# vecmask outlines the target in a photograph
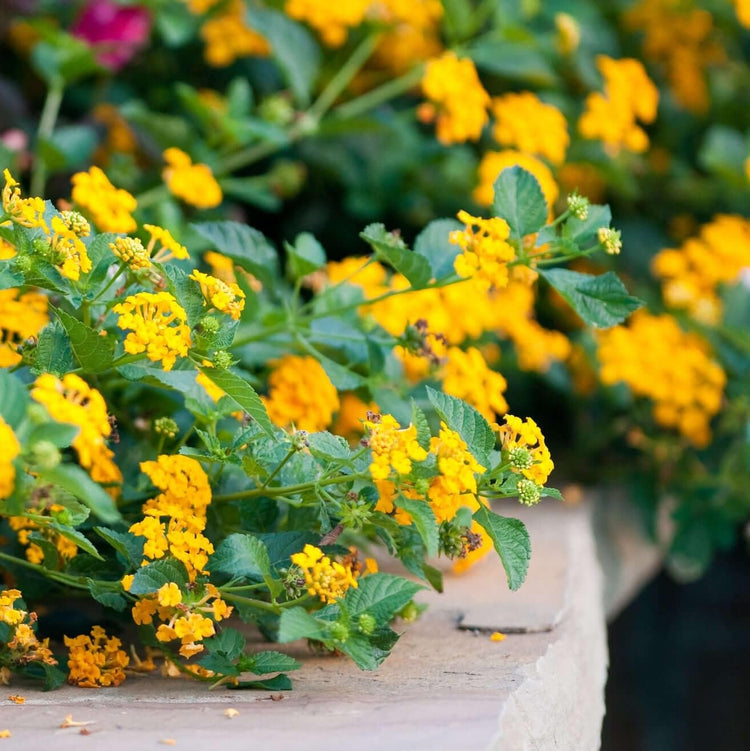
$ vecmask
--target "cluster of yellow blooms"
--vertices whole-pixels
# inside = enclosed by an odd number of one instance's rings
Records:
[[[64,637],[64,643],[69,649],[68,665],[69,671],[68,683],[79,687],[92,688],[118,686],[126,679],[124,669],[128,666],[130,661],[126,652],[121,649],[121,641],[115,637],[108,637],[105,630],[99,626],[93,626],[90,635],[80,635],[76,637]]]
[[[463,253],[455,258],[454,266],[457,274],[462,277],[474,279],[489,288],[502,288],[508,285],[509,277],[508,263],[515,259],[515,250],[507,241],[511,230],[505,220],[497,217],[487,219],[471,216],[465,211],[459,211],[458,219],[465,224],[465,229],[451,232],[449,239],[451,243],[459,246]]]
[[[31,539],[32,534],[39,535],[56,548],[59,559],[64,564],[77,555],[78,549],[76,544],[45,524],[23,516],[10,516],[8,520],[10,528],[17,532],[18,540],[21,545],[25,547],[25,555],[28,561],[35,564],[42,564],[45,560],[45,554],[43,548]],[[46,508],[40,506],[32,509],[34,514],[40,516],[47,516],[61,511],[65,508],[58,504],[53,504]]]
[[[247,24],[244,17],[247,11],[245,3],[241,0],[230,0],[203,22],[200,33],[205,45],[204,56],[207,63],[215,67],[224,67],[239,59],[250,56],[267,56],[270,52],[270,47],[266,39]],[[194,13],[201,13],[218,4],[218,0],[211,0],[207,3],[192,1],[189,6]]]
[[[8,661],[14,665],[27,665],[33,662],[56,665],[57,661],[49,648],[49,639],[39,640],[33,630],[33,625],[37,619],[36,613],[30,613],[15,606],[22,596],[20,591],[16,589],[6,589],[0,592],[0,622],[10,627],[9,637],[3,646],[8,650]],[[11,671],[6,665],[0,668],[0,683],[7,685],[10,680]]]
[[[0,290],[0,367],[11,367],[21,362],[22,358],[19,347],[30,338],[36,337],[42,328],[49,322],[48,309],[48,299],[45,295],[31,291],[21,293],[19,289],[10,289]]]
[[[372,453],[372,462],[370,466],[370,473],[374,481],[387,480],[393,471],[398,475],[408,475],[412,470],[412,461],[424,461],[427,457],[427,451],[418,444],[417,437],[417,429],[412,425],[402,430],[393,415],[376,415],[370,414],[364,424],[368,434],[368,443]]]
[[[504,417],[504,424],[495,426],[503,452],[507,456],[512,470],[522,475],[539,487],[543,486],[554,468],[554,464],[542,433],[535,421],[530,418],[522,419],[509,414]]]
[[[494,197],[494,184],[501,172],[510,167],[518,166],[534,175],[539,183],[551,214],[554,205],[559,195],[559,188],[551,171],[547,165],[535,156],[517,151],[511,150],[504,150],[499,152],[489,151],[483,155],[478,170],[478,176],[479,182],[473,193],[473,197],[480,205],[487,206],[492,204]]]
[[[721,303],[717,294],[719,285],[736,283],[742,270],[750,266],[750,219],[735,215],[720,215],[702,227],[698,237],[687,239],[679,249],[663,249],[652,260],[652,270],[662,281],[662,293],[667,304],[673,308],[687,309],[696,320],[709,325],[717,324],[721,318]]]
[[[478,509],[476,473],[484,472],[485,468],[478,463],[459,434],[441,423],[439,436],[431,438],[430,450],[436,456],[440,474],[431,481],[428,493],[430,504],[438,522],[448,521],[453,519],[460,508],[467,506],[474,510]]]
[[[113,460],[114,455],[105,442],[113,431],[107,412],[107,406],[100,392],[90,386],[76,374],[68,373],[61,380],[51,374],[42,374],[37,378],[31,391],[32,398],[44,406],[55,421],[79,426],[80,431],[73,440],[72,445],[76,451],[80,463],[96,482],[122,484],[122,474]],[[114,497],[119,493],[118,489],[114,487],[109,490]]]
[[[473,62],[468,58],[459,59],[454,52],[446,52],[440,57],[429,61],[422,82],[423,93],[431,101],[420,106],[419,117],[427,123],[436,118],[436,134],[439,141],[445,145],[479,139],[482,130],[488,121],[487,109],[490,103],[490,97],[483,87]]]
[[[735,9],[739,22],[746,28],[750,28],[750,0],[734,0]]]
[[[562,164],[570,141],[565,117],[555,106],[542,102],[535,94],[528,92],[508,93],[492,100],[491,110],[495,120],[492,132],[494,139],[502,146],[516,148],[522,153],[544,157],[554,164]]]
[[[696,447],[706,446],[710,440],[710,420],[720,409],[726,376],[719,364],[712,360],[707,342],[696,334],[683,332],[674,318],[666,314],[655,316],[641,309],[632,315],[627,326],[618,326],[599,333],[598,358],[601,364],[601,379],[604,384],[626,383],[636,396],[646,396],[654,401],[653,411],[656,422],[664,427],[676,429]],[[663,352],[670,352],[669,358],[664,357]]]
[[[239,320],[241,314],[245,304],[245,294],[236,283],[227,283],[216,277],[197,271],[192,272],[189,278],[199,283],[205,302],[215,309],[228,315],[234,320]]]
[[[12,176],[8,169],[4,169],[4,177],[5,183],[2,193],[2,200],[3,212],[15,223],[30,228],[42,228],[46,233],[48,229],[44,218],[45,206],[44,199],[37,197],[21,198],[19,184]]]
[[[20,445],[11,427],[6,422],[0,415],[0,501],[10,496],[14,488],[16,472],[12,461],[20,454],[21,449]]]
[[[268,379],[269,394],[262,398],[272,422],[281,427],[290,427],[311,432],[323,430],[331,424],[334,414],[339,408],[338,393],[320,364],[315,358],[308,356],[286,355],[274,363]]]
[[[629,27],[644,32],[643,51],[646,57],[659,63],[665,71],[675,98],[679,104],[691,111],[699,114],[705,112],[709,105],[709,96],[705,73],[706,66],[725,60],[724,50],[713,38],[714,25],[711,13],[703,8],[692,7],[678,0],[642,0],[626,11],[624,19]]]
[[[88,172],[78,172],[72,176],[72,201],[88,214],[97,228],[102,232],[127,233],[135,231],[137,226],[132,214],[137,207],[137,201],[129,192],[115,187],[99,167],[93,165]]]
[[[597,58],[597,65],[604,79],[604,93],[592,92],[586,99],[584,111],[578,122],[578,130],[585,139],[601,139],[607,148],[615,155],[623,148],[635,152],[645,152],[649,144],[648,136],[636,121],[648,124],[655,121],[659,97],[658,89],[649,78],[642,63],[636,59],[628,58],[617,60],[600,54]]]
[[[170,581],[152,595],[141,598],[132,608],[132,616],[137,625],[152,624],[156,615],[161,622],[156,631],[157,640],[164,643],[180,640],[179,652],[181,656],[188,658],[203,651],[204,646],[199,642],[215,634],[215,623],[229,617],[233,610],[220,596],[218,589],[208,582],[201,588],[194,586],[186,597],[176,583]]]
[[[150,255],[139,239],[128,237],[117,237],[114,242],[109,244],[109,247],[112,252],[120,261],[128,266],[131,271],[138,272],[152,267]]]
[[[501,374],[489,368],[481,352],[476,347],[470,347],[465,350],[457,347],[450,347],[447,352],[447,358],[441,375],[443,388],[446,393],[466,401],[488,420],[493,420],[496,415],[504,415],[509,407],[503,395],[507,388],[507,382]]]
[[[369,7],[371,0],[341,0],[331,3],[318,0],[286,0],[284,7],[286,14],[297,20],[306,22],[318,32],[325,44],[331,47],[341,46],[346,40],[349,29],[359,26],[364,20]]]
[[[134,354],[146,353],[149,360],[161,361],[164,371],[171,371],[177,358],[186,356],[192,343],[190,329],[186,324],[187,314],[174,297],[168,292],[155,293],[141,292],[125,298],[125,301],[112,307],[113,312],[119,315],[118,325],[121,329],[130,330],[124,341],[124,348],[127,353]]]
[[[162,154],[167,165],[163,171],[163,178],[171,193],[191,205],[203,209],[217,207],[223,199],[222,191],[211,170],[207,165],[199,163],[193,163],[189,155],[178,148],[173,147],[168,149]]]
[[[302,570],[309,594],[329,604],[344,596],[347,590],[352,587],[357,588],[358,584],[355,574],[351,566],[334,561],[334,562],[317,547],[306,543],[303,551],[292,555],[291,562]]]
[[[206,524],[206,510],[211,501],[211,491],[208,479],[200,464],[192,458],[180,455],[160,455],[156,461],[141,462],[141,469],[161,492],[154,498],[147,501],[142,508],[144,519],[130,527],[130,532],[145,537],[143,565],[169,554],[184,564],[191,582],[202,572],[213,550],[213,545],[203,534]]]

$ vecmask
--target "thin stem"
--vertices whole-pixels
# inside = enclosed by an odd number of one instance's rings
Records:
[[[337,118],[344,119],[356,117],[373,108],[411,89],[421,80],[423,73],[423,65],[418,65],[402,76],[392,80],[354,99],[335,108],[333,112]]]
[[[271,497],[276,497],[303,492],[314,489],[319,486],[324,486],[352,482],[359,477],[356,475],[346,475],[289,486],[273,488],[266,488],[262,487],[228,494],[213,496],[213,502],[222,502],[247,499],[264,496]]]
[[[64,93],[64,80],[56,76],[49,85],[36,136],[35,155],[30,186],[30,195],[39,196],[45,192],[47,165],[40,153],[40,144],[51,137],[57,120]]]
[[[19,558],[0,551],[0,559],[5,560],[15,565],[27,568],[34,571],[38,574],[75,588],[84,589],[88,589],[88,586],[82,578],[76,577],[72,577],[66,574],[48,569],[43,566],[31,562],[25,559]]]
[[[163,184],[159,184],[147,190],[143,193],[137,196],[137,205],[139,209],[147,208],[167,198],[169,194],[167,187]]]
[[[273,471],[263,483],[261,486],[261,490],[267,488],[270,483],[287,463],[297,452],[297,448],[292,448],[281,461],[276,467]]]
[[[121,262],[119,267],[117,270],[103,289],[101,289],[94,299],[95,301],[98,300],[106,293],[127,267],[127,263]]]

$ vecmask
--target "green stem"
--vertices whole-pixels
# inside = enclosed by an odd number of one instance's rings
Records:
[[[359,477],[356,475],[346,475],[289,486],[273,488],[262,487],[228,494],[213,496],[213,502],[222,502],[254,498],[264,496],[271,497],[275,497],[303,492],[314,489],[319,486],[324,486],[352,482]]]
[[[402,76],[392,80],[352,100],[337,107],[333,112],[337,118],[344,119],[356,117],[373,108],[413,88],[421,80],[423,73],[423,65],[418,65]]]
[[[0,551],[0,559],[5,560],[11,563],[34,571],[40,575],[75,588],[84,589],[88,589],[88,586],[82,578],[76,577],[72,577],[64,573],[45,568],[45,567]]]
[[[114,283],[121,275],[123,271],[127,268],[127,264],[121,261],[119,268],[111,278],[104,288],[99,291],[99,293],[95,296],[94,301],[99,300],[111,287]]]
[[[154,204],[166,199],[169,195],[169,192],[166,186],[162,184],[158,184],[137,196],[137,207],[140,209],[147,208]]]
[[[261,486],[261,490],[267,488],[270,483],[287,463],[297,452],[297,448],[292,448],[281,461],[276,467],[273,471],[263,483]]]
[[[44,192],[46,181],[47,165],[40,153],[40,144],[51,137],[57,120],[64,93],[65,84],[63,78],[55,77],[50,84],[41,115],[36,140],[34,161],[30,186],[30,196],[41,196]]]

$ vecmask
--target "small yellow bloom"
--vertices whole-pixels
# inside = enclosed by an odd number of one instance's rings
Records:
[[[221,189],[211,170],[207,165],[198,163],[194,164],[189,155],[177,148],[173,147],[166,150],[163,155],[167,166],[163,171],[163,177],[171,193],[191,205],[203,209],[217,207],[221,202],[223,197]]]
[[[239,320],[240,316],[245,304],[245,295],[238,285],[233,283],[227,283],[215,277],[203,273],[196,270],[188,277],[199,283],[205,300],[212,307],[228,315],[234,320]]]
[[[465,230],[451,232],[450,242],[459,246],[463,252],[454,261],[455,271],[461,276],[475,279],[490,287],[501,288],[507,286],[509,279],[508,263],[514,260],[516,255],[513,247],[507,242],[510,232],[509,226],[505,220],[498,218],[484,219],[472,216],[464,211],[460,211],[457,218],[465,224]]]
[[[44,199],[37,197],[31,197],[24,199],[20,197],[20,185],[12,176],[8,169],[4,169],[5,185],[2,192],[2,200],[3,212],[10,217],[14,223],[31,228],[41,228],[46,232],[48,228],[44,219],[45,208]]]
[[[116,188],[99,167],[92,166],[89,171],[76,173],[72,178],[72,201],[85,210],[91,217],[95,225],[103,232],[128,233],[135,231],[137,226],[132,214],[137,207],[137,201],[132,195],[123,189]]]
[[[178,585],[174,582],[170,582],[165,584],[158,590],[157,595],[158,603],[163,607],[169,607],[177,605],[182,602],[182,593]]]
[[[343,596],[350,587],[358,588],[358,583],[350,567],[334,562],[317,547],[307,544],[302,551],[291,556],[291,561],[304,572],[306,586],[310,594],[320,598],[323,602],[332,603]]]
[[[304,21],[314,28],[320,35],[326,45],[330,47],[339,47],[346,41],[349,29],[359,26],[364,20],[372,0],[340,0],[330,3],[317,0],[286,0],[284,10],[287,15],[296,20]]]

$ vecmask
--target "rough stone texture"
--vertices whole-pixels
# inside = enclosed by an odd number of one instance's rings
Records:
[[[7,693],[22,693],[28,701],[22,706],[11,705],[0,693],[0,728],[10,728],[13,737],[2,741],[3,748],[31,749],[53,747],[58,751],[108,748],[112,751],[157,748],[162,740],[173,739],[177,749],[207,749],[221,743],[230,747],[312,751],[356,747],[357,751],[452,751],[473,749],[590,751],[599,747],[607,657],[601,574],[597,563],[588,507],[547,503],[530,511],[502,504],[497,511],[522,517],[529,527],[534,552],[527,584],[517,593],[508,593],[500,562],[488,558],[463,577],[446,576],[446,594],[424,593],[420,598],[431,606],[419,622],[408,627],[390,659],[375,673],[364,673],[342,658],[311,656],[303,643],[290,645],[288,651],[303,660],[303,668],[293,675],[295,689],[274,702],[266,692],[209,691],[188,681],[134,677],[117,689],[83,690],[69,687],[47,694],[15,686]],[[463,625],[524,630],[500,642],[490,642],[489,633],[456,628],[463,615]],[[95,721],[84,738],[77,728],[59,729],[67,713],[77,720]],[[222,714],[230,706],[240,713],[231,721]]]

